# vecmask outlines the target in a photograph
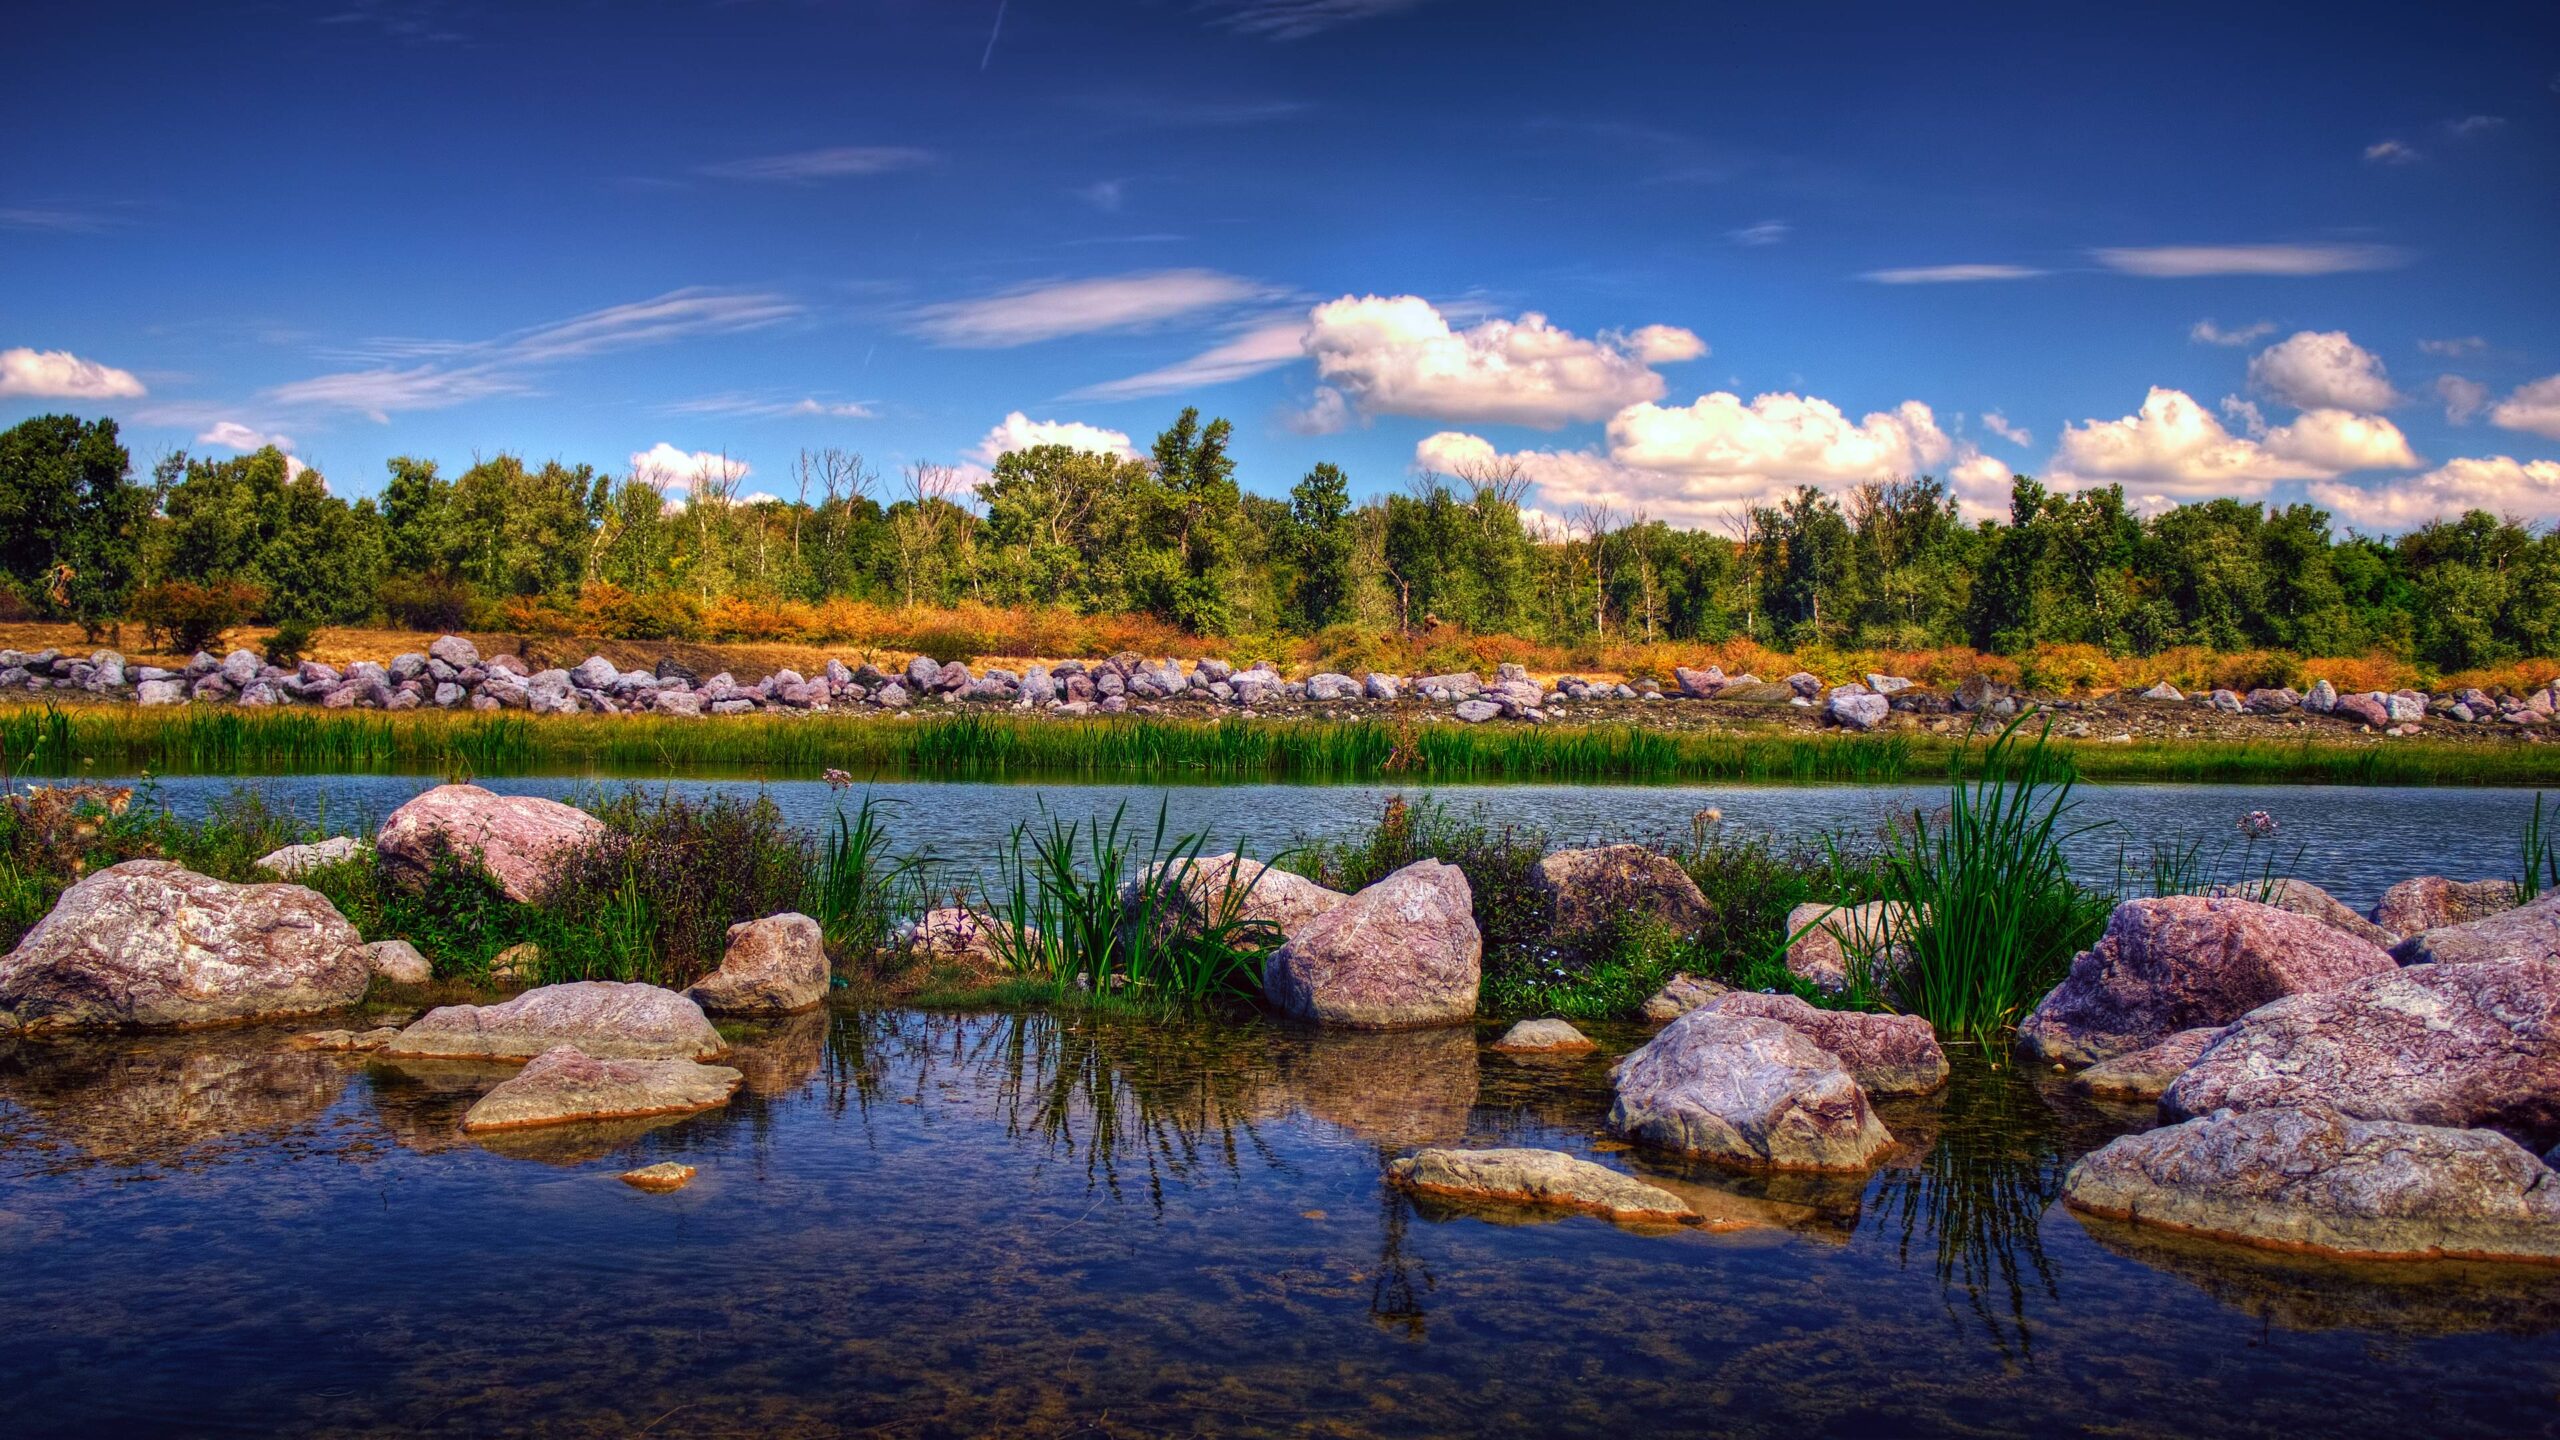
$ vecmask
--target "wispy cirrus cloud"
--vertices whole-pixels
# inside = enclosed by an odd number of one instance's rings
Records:
[[[0,207],[0,229],[69,234],[99,233],[117,224],[117,218],[106,211],[81,206],[44,203]]]
[[[354,410],[384,424],[392,413],[446,408],[486,398],[530,392],[534,372],[545,366],[687,339],[742,333],[783,323],[804,313],[804,307],[780,294],[695,287],[598,310],[480,341],[397,338],[373,339],[342,353],[372,364],[273,387],[264,398],[280,406]]]
[[[2363,151],[2363,158],[2367,163],[2395,166],[2412,164],[2423,158],[2421,152],[2399,139],[2389,138],[2367,145]]]
[[[1195,8],[1211,14],[1211,23],[1237,32],[1280,41],[1304,39],[1335,28],[1421,7],[1432,0],[1199,0]]]
[[[1960,263],[1929,266],[1889,268],[1864,272],[1859,278],[1878,283],[1898,285],[1983,282],[2035,278],[2048,273],[2040,269],[2012,264],[1990,263]]]
[[[909,314],[910,330],[935,344],[952,348],[1012,348],[1071,336],[1139,329],[1276,295],[1270,288],[1235,275],[1193,268],[1030,284],[973,299],[920,306]]]
[[[2409,262],[2409,252],[2392,246],[2369,244],[2238,244],[2099,248],[2091,252],[2100,265],[2115,272],[2149,278],[2193,278],[2217,276],[2313,276],[2395,268]]]
[[[718,162],[697,167],[696,173],[715,179],[751,182],[809,184],[829,180],[870,176],[921,168],[935,163],[939,156],[931,150],[907,146],[839,146]]]
[[[1304,315],[1293,315],[1253,325],[1218,345],[1164,367],[1070,392],[1065,398],[1111,400],[1167,394],[1244,379],[1305,358],[1308,321]]]
[[[1769,220],[1727,231],[1726,238],[1734,244],[1750,247],[1762,247],[1782,243],[1792,232],[1792,226],[1785,221]]]
[[[728,393],[673,403],[662,407],[668,414],[717,415],[745,418],[803,418],[874,419],[880,414],[875,404],[859,401],[823,401],[813,397],[785,398]]]

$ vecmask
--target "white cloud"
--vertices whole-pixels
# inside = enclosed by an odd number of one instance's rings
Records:
[[[2231,275],[2306,276],[2392,268],[2407,262],[2407,253],[2394,247],[2358,244],[2259,244],[2249,245],[2132,247],[2101,248],[2091,253],[2102,265],[2117,272],[2150,278],[2188,278]]]
[[[1330,386],[1318,385],[1305,408],[1284,416],[1283,424],[1293,432],[1304,435],[1336,435],[1350,426],[1351,418],[1348,401],[1342,392]]]
[[[42,351],[23,347],[0,350],[0,395],[93,400],[140,397],[146,393],[144,385],[130,372],[81,358],[67,351]]]
[[[1985,412],[1980,418],[1985,431],[2021,448],[2033,445],[2032,435],[2027,430],[2008,421],[2002,413],[1996,410]]]
[[[1128,433],[1078,422],[1034,421],[1017,409],[989,430],[970,454],[981,464],[992,466],[1003,454],[1044,445],[1063,445],[1076,450],[1103,454],[1123,459],[1138,458]]]
[[[1418,7],[1429,0],[1203,0],[1203,7],[1218,12],[1216,24],[1239,32],[1282,41],[1303,39],[1342,25]]]
[[[1536,311],[1511,319],[1493,316],[1461,331],[1438,308],[1418,296],[1345,296],[1314,307],[1305,341],[1321,379],[1370,413],[1410,415],[1443,420],[1512,423],[1551,429],[1570,422],[1596,420],[1664,394],[1665,382],[1650,366],[1706,354],[1705,343],[1690,331],[1662,324],[1585,339],[1555,326]]]
[[[1960,456],[1946,471],[1950,485],[1959,502],[1960,511],[1969,519],[2009,518],[2012,485],[2015,475],[2014,468],[1995,457],[1976,452]]]
[[[271,388],[265,397],[278,405],[352,409],[379,423],[388,423],[391,413],[439,409],[493,396],[522,393],[529,387],[523,382],[489,369],[451,369],[424,365],[406,368],[384,368],[328,374]]]
[[[752,473],[751,465],[719,453],[707,451],[683,451],[663,440],[647,450],[629,455],[630,473],[663,491],[681,489],[690,493],[708,482],[733,483]]]
[[[1116,213],[1122,208],[1126,197],[1126,183],[1118,179],[1106,179],[1079,188],[1073,193],[1097,210],[1106,213]]]
[[[714,178],[743,181],[797,183],[875,175],[922,167],[937,160],[933,151],[903,146],[845,146],[742,159],[701,166],[697,173]]]
[[[2503,428],[2560,440],[2560,375],[2553,375],[2520,386],[2490,412],[2491,423]]]
[[[2474,509],[2530,521],[2560,520],[2560,462],[2546,460],[2522,461],[2502,455],[2482,458],[2458,458],[2413,479],[2372,488],[2332,482],[2317,482],[2308,487],[2313,499],[2365,529],[2398,531]]]
[[[2490,406],[2491,389],[2483,383],[2457,375],[2445,374],[2438,377],[2434,383],[2434,389],[2444,405],[2447,421],[2457,425],[2466,424]]]
[[[295,447],[294,442],[288,435],[264,432],[237,421],[223,420],[212,425],[196,437],[197,444],[219,446],[242,452],[253,451],[271,446],[281,451],[291,452]]]
[[[2298,409],[2336,408],[2362,412],[2380,411],[2401,402],[2379,357],[2355,344],[2345,332],[2302,331],[2256,355],[2248,365],[2248,379],[2253,388]]]
[[[1913,284],[1957,283],[2010,280],[2039,277],[2047,272],[2040,269],[2009,264],[1987,263],[1964,263],[1932,266],[1893,268],[1865,272],[1860,278],[1880,283],[1900,285]]]
[[[676,403],[663,407],[668,414],[708,414],[755,418],[805,418],[872,419],[878,416],[877,408],[868,402],[829,402],[810,397],[791,399],[731,393],[724,393]]]
[[[2311,410],[2289,424],[2252,436],[2233,436],[2215,416],[2184,392],[2154,386],[2137,416],[2065,426],[2053,467],[2057,478],[2073,484],[2120,482],[2134,490],[2174,499],[2259,496],[2277,480],[2329,479],[2360,469],[2415,469],[2420,463],[2400,431],[2386,419],[2334,410]]]
[[[2447,132],[2457,137],[2468,138],[2496,131],[2504,127],[2507,122],[2501,117],[2483,114],[2474,114],[2461,119],[2447,122],[2444,127]]]
[[[1728,231],[1726,238],[1738,245],[1757,247],[1778,244],[1791,235],[1792,227],[1787,222],[1771,220]]]
[[[2456,357],[2478,353],[2486,348],[2486,341],[2477,335],[2436,339],[2421,339],[2416,344],[2422,353],[2443,357]]]
[[[2250,344],[2274,332],[2277,327],[2272,321],[2263,320],[2246,325],[2225,329],[2209,318],[2198,322],[2190,329],[2190,338],[2193,342],[2228,347],[2236,347]]]
[[[1230,382],[1264,372],[1305,357],[1308,322],[1303,317],[1293,316],[1252,327],[1220,344],[1184,360],[1140,374],[1094,385],[1069,393],[1069,399],[1122,399],[1168,393]]]
[[[2370,163],[2393,165],[2406,165],[2422,158],[2420,152],[2398,139],[2386,139],[2369,145],[2363,150],[2363,158]]]
[[[1271,298],[1265,287],[1239,277],[1203,269],[1179,269],[1020,287],[983,298],[923,306],[912,315],[913,330],[938,344],[958,348],[1008,348],[1071,336],[1138,328],[1252,300]]]

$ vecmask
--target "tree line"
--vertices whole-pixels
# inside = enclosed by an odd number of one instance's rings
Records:
[[[0,605],[91,627],[169,609],[174,593],[276,623],[508,628],[531,607],[578,611],[636,639],[695,635],[708,607],[855,600],[913,609],[962,602],[1150,616],[1204,637],[1403,632],[1446,626],[1553,642],[1753,639],[1772,648],[1918,649],[1957,645],[2004,653],[2075,642],[2130,656],[2183,645],[2333,655],[2383,652],[2450,670],[2560,653],[2560,534],[2477,511],[2390,538],[2339,532],[2320,508],[2212,500],[2139,516],[2117,486],[2061,494],[2018,476],[2006,520],[1968,523],[1936,478],[1883,479],[1836,496],[1810,488],[1737,515],[1722,534],[1588,506],[1559,521],[1533,514],[1516,464],[1419,475],[1379,498],[1356,504],[1340,468],[1319,463],[1277,499],[1238,484],[1229,424],[1185,409],[1140,458],[1043,445],[1004,454],[974,487],[950,466],[914,463],[885,478],[854,451],[803,450],[776,497],[741,498],[736,477],[625,474],[501,453],[449,476],[433,461],[393,458],[380,495],[349,501],[275,448],[223,459],[172,453],[138,478],[113,420],[40,415],[0,435]]]

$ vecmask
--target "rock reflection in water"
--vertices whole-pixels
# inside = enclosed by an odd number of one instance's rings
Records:
[[[2546,1266],[2457,1262],[2351,1262],[2281,1253],[2068,1212],[2103,1249],[2190,1283],[2220,1303],[2282,1330],[2309,1332],[2348,1329],[2408,1337],[2486,1333],[2531,1337],[2560,1331],[2560,1271]]]
[[[1467,1137],[1479,1097],[1480,1042],[1471,1026],[1391,1032],[1285,1031],[1275,1036],[1279,1076],[1291,1102],[1309,1116],[1350,1135],[1383,1147],[1408,1147],[1455,1142]]]
[[[9,1168],[66,1164],[171,1165],[207,1161],[228,1142],[279,1143],[312,1125],[343,1093],[355,1065],[345,1056],[282,1050],[280,1031],[230,1029],[178,1034],[0,1040],[0,1097],[10,1118],[0,1118],[0,1149],[12,1158]]]

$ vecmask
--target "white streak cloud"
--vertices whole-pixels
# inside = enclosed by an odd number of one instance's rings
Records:
[[[1983,282],[2033,278],[2046,274],[2040,269],[2010,264],[1988,263],[1961,263],[1931,266],[1890,268],[1865,272],[1860,278],[1879,283],[1898,285]]]
[[[1206,269],[1179,269],[1023,286],[982,298],[922,306],[910,316],[914,331],[937,344],[957,348],[1009,348],[1078,335],[1135,329],[1249,301],[1271,298],[1263,285]]]
[[[93,400],[140,397],[147,392],[141,381],[130,372],[79,357],[67,351],[42,351],[20,347],[0,351],[0,396],[15,396]]]
[[[1430,0],[1204,0],[1203,7],[1218,14],[1214,23],[1237,32],[1280,41],[1304,39],[1337,27],[1418,7]]]
[[[2022,427],[2011,423],[2000,411],[1987,411],[1980,417],[1984,429],[1995,436],[2021,448],[2033,445],[2032,434]]]
[[[2344,331],[2324,332],[2302,331],[2254,356],[2248,368],[2248,381],[2258,391],[2298,409],[2332,408],[2363,412],[2381,411],[2401,402],[2379,357],[2355,344]]]
[[[1441,310],[1419,296],[1345,296],[1314,307],[1304,342],[1322,381],[1369,413],[1409,415],[1447,421],[1510,423],[1550,429],[1575,421],[1597,420],[1664,394],[1665,382],[1650,366],[1705,355],[1706,344],[1692,332],[1665,324],[1583,338],[1555,326],[1535,311],[1513,319],[1494,317],[1458,330]]]
[[[2405,165],[2413,163],[2422,158],[2420,151],[2395,138],[2382,140],[2364,147],[2363,158],[2369,163],[2388,165]]]
[[[877,175],[927,166],[937,159],[933,151],[905,146],[841,146],[722,162],[699,167],[697,173],[714,178],[739,181],[806,184],[826,180]]]
[[[1227,383],[1255,375],[1304,358],[1308,321],[1294,316],[1253,327],[1212,348],[1167,366],[1117,380],[1099,383],[1070,393],[1068,399],[1123,399],[1156,395]]]
[[[2188,278],[2237,275],[2272,276],[2311,276],[2386,269],[2408,263],[2408,253],[2394,247],[2362,244],[2259,244],[2101,248],[2091,253],[2103,267],[2123,273],[2149,278]]]

